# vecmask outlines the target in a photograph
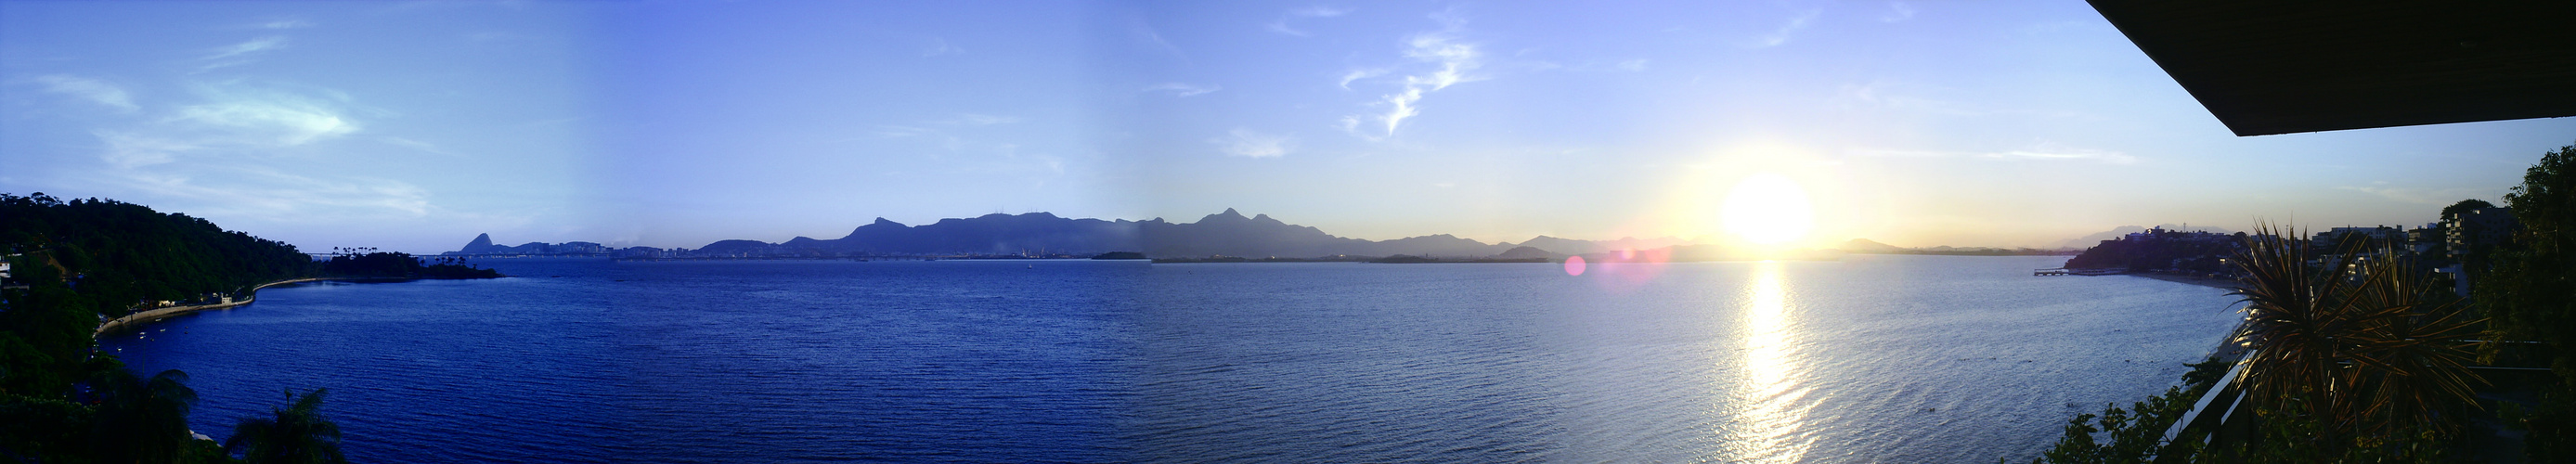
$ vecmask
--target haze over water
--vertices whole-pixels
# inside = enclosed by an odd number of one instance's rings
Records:
[[[2056,266],[2057,257],[1856,256],[1841,262],[1742,262],[1596,266],[1574,277],[1555,264],[1381,265],[1347,263],[1153,265],[1096,261],[615,263],[599,260],[490,260],[513,279],[271,288],[245,309],[182,317],[102,340],[105,348],[146,369],[187,369],[204,401],[191,420],[198,431],[221,436],[233,420],[280,403],[279,389],[328,387],[353,460],[388,462],[795,462],[885,458],[920,461],[1168,461],[1261,460],[1493,462],[1548,461],[1957,462],[2034,456],[2069,416],[2160,392],[2218,341],[2234,318],[2230,299],[2213,289],[2131,277],[2029,277],[2028,269]]]

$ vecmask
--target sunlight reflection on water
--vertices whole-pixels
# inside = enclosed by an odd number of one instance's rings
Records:
[[[1806,454],[1813,440],[1799,432],[1807,412],[1800,401],[1812,388],[1803,384],[1804,371],[1798,356],[1795,325],[1781,263],[1765,261],[1756,265],[1749,284],[1743,318],[1743,377],[1728,403],[1739,406],[1722,451],[1726,455],[1714,460],[1732,462],[1797,462]]]

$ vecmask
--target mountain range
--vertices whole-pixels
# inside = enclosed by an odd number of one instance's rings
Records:
[[[1234,256],[1238,257],[1413,256],[1494,257],[1524,246],[1537,250],[1516,253],[1522,255],[1541,252],[1560,256],[1620,250],[1643,250],[1689,243],[1676,237],[1595,241],[1539,236],[1520,243],[1489,243],[1443,234],[1376,241],[1335,236],[1314,227],[1289,224],[1266,215],[1245,216],[1231,208],[1184,224],[1158,218],[1140,221],[1058,217],[1050,213],[992,214],[971,218],[951,218],[913,227],[879,217],[839,238],[821,239],[800,236],[777,244],[753,240],[723,240],[686,252],[694,256],[891,255],[1077,255],[1136,250],[1155,257]],[[559,244],[532,243],[511,247],[495,245],[486,233],[450,255],[599,253],[617,250],[591,251],[597,244],[586,242]]]
[[[1462,258],[1591,255],[1618,251],[1692,248],[1714,256],[1728,254],[1712,246],[1671,237],[1598,241],[1539,236],[1517,243],[1489,243],[1443,234],[1376,241],[1335,236],[1314,227],[1289,224],[1266,215],[1245,216],[1232,208],[1184,224],[1158,218],[1140,221],[1058,217],[1050,213],[991,214],[970,218],[950,218],[914,227],[879,217],[839,238],[820,239],[801,236],[777,243],[748,240],[721,240],[696,249],[668,250],[645,247],[617,249],[590,242],[541,243],[502,246],[483,233],[451,255],[511,255],[600,254],[708,257],[826,256],[1060,255],[1085,255],[1119,251],[1137,251],[1153,257],[1206,257],[1210,256],[1308,258],[1338,256],[1384,256],[1403,255]],[[1898,247],[1864,239],[1854,239],[1832,248],[1843,252],[1881,254],[1912,253],[1940,254],[2010,250]],[[2127,226],[2063,242],[2063,248],[2081,249],[2110,238],[2147,229]],[[2227,231],[2207,227],[2185,228],[2169,224],[2160,226],[2168,230]]]

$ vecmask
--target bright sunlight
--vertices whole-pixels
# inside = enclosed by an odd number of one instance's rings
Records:
[[[1731,190],[1722,207],[1722,219],[1725,229],[1747,242],[1763,245],[1779,245],[1803,238],[1813,226],[1813,209],[1805,192],[1797,183],[1776,173],[1764,172],[1746,177]]]

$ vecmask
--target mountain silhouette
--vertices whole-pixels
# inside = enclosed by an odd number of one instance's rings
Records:
[[[1248,217],[1232,208],[1183,224],[1157,218],[1141,221],[1064,218],[1049,213],[991,214],[970,218],[950,218],[914,227],[879,217],[839,238],[819,239],[801,236],[777,243],[738,239],[718,241],[688,252],[713,256],[791,256],[1093,254],[1112,252],[1141,252],[1152,257],[1207,257],[1212,256],[1306,258],[1337,256],[1379,256],[1404,255],[1461,258],[1491,257],[1526,246],[1514,256],[1569,255],[1626,249],[1637,250],[1671,246],[1685,242],[1669,238],[1643,240],[1631,238],[1600,242],[1540,236],[1523,243],[1489,243],[1443,234],[1376,241],[1335,236],[1315,227],[1291,224],[1263,214]],[[598,245],[579,241],[556,245],[532,243],[515,247],[496,246],[485,233],[460,250],[446,254],[557,254],[592,249]]]

